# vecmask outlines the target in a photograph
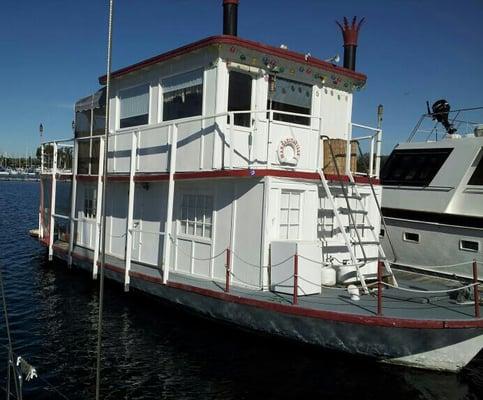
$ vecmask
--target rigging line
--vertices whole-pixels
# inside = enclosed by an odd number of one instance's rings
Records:
[[[102,254],[99,272],[100,276],[99,289],[98,329],[97,344],[96,375],[96,400],[100,400],[101,362],[102,328],[103,314],[104,288],[104,269],[106,257],[106,229],[107,225],[106,210],[106,195],[107,179],[108,157],[110,108],[110,87],[111,69],[112,47],[112,29],[114,0],[109,0],[108,32],[107,55],[106,94],[106,101],[105,130],[104,135],[105,139],[104,148],[102,198],[101,217],[102,215],[102,236],[101,234],[102,244],[101,248]]]
[[[14,367],[13,348],[10,329],[9,324],[7,306],[6,302],[6,298],[4,288],[3,274],[2,269],[0,263],[0,288],[5,321],[6,330],[8,342],[9,360],[9,370]],[[19,386],[16,373],[14,373],[14,380],[16,393],[17,397],[21,397],[21,392],[19,395]],[[10,391],[8,388],[7,393],[7,397]],[[9,389],[10,382],[9,380],[8,385]]]
[[[37,377],[42,381],[50,388],[55,392],[61,397],[66,400],[70,400],[71,399],[57,389],[56,387],[44,378],[43,378],[40,376]]]
[[[396,289],[403,291],[410,292],[419,293],[432,294],[445,293],[456,292],[479,285],[479,283],[474,283],[459,287],[451,289],[441,290],[421,290],[406,288],[398,286],[395,286],[385,282],[381,282],[383,285]]]

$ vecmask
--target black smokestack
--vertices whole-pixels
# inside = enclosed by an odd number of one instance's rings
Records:
[[[359,31],[364,19],[363,17],[357,24],[357,17],[353,17],[351,25],[350,26],[346,17],[343,17],[343,24],[336,21],[342,32],[344,41],[344,62],[343,66],[348,69],[355,70],[356,62],[356,54],[358,38]]]
[[[239,0],[223,0],[223,34],[228,35],[237,36],[238,6]]]

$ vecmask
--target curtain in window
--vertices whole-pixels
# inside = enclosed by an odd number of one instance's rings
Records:
[[[185,73],[168,78],[162,79],[162,83],[163,93],[166,93],[179,90],[184,89],[195,86],[202,85],[203,83],[203,70],[196,70],[186,73]]]
[[[123,119],[148,114],[149,106],[149,85],[143,85],[132,88],[124,90],[120,92],[120,118]]]

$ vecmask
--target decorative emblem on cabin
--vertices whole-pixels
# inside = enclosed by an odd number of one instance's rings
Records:
[[[288,138],[281,140],[277,151],[279,162],[282,164],[294,165],[293,166],[297,165],[300,157],[301,151],[300,146],[298,142],[295,138]]]

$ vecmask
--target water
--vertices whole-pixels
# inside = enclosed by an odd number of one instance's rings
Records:
[[[124,292],[120,286],[108,283],[106,287],[102,373],[102,399],[272,399],[316,398],[333,399],[357,398],[426,399],[483,399],[483,358],[482,354],[460,374],[456,375],[413,370],[380,364],[367,360],[317,350],[243,332],[188,314],[144,295]],[[97,321],[97,283],[91,280],[88,274],[59,263],[49,264],[46,260],[45,249],[27,235],[27,231],[37,225],[38,183],[22,182],[0,182],[0,262],[4,277],[15,352],[36,366],[41,378],[25,384],[24,399],[93,399],[95,394],[95,372]],[[0,386],[5,388],[7,355],[3,347],[0,351]],[[1,344],[7,344],[3,319],[0,337]]]

